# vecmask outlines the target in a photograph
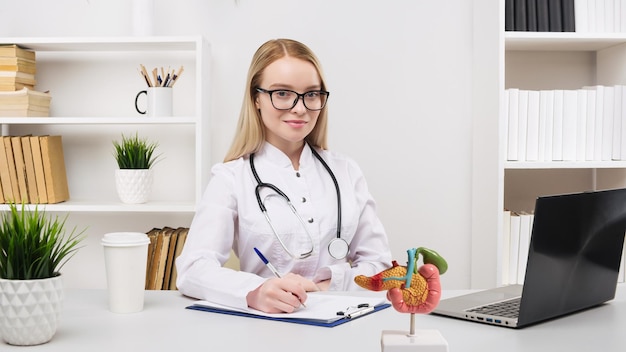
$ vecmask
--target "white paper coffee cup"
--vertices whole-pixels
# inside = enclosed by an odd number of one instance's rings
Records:
[[[114,233],[108,233],[103,236],[102,243],[104,250],[105,263],[108,293],[110,311],[117,313],[133,313],[143,310],[144,302],[145,286],[147,262],[147,251],[150,241],[148,237],[145,233],[132,232],[116,232]]]

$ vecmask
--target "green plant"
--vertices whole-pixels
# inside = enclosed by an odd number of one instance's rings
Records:
[[[122,139],[121,143],[117,141],[113,141],[115,158],[120,169],[150,169],[159,158],[159,155],[155,155],[154,152],[159,143],[153,142],[148,142],[147,139],[140,139],[138,135],[127,137],[122,134]]]
[[[0,219],[0,278],[18,280],[43,279],[58,276],[62,267],[78,250],[78,245],[83,238],[84,231],[77,232],[75,228],[68,233],[65,229],[65,222],[67,218],[50,217],[36,207],[31,211],[26,211],[23,203],[20,211],[15,204],[9,204],[10,210],[2,212]]]

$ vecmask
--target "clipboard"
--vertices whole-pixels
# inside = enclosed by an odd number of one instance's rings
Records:
[[[249,308],[245,309],[231,308],[207,301],[199,301],[192,305],[185,307],[188,309],[222,314],[300,324],[325,327],[334,327],[371,314],[387,308],[391,306],[386,299],[380,297],[366,296],[353,296],[322,294],[310,293],[307,302],[307,308],[302,308],[293,313],[273,314],[263,312]]]

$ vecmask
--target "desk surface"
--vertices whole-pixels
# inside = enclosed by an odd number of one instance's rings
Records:
[[[390,308],[333,328],[328,328],[239,317],[184,309],[194,301],[175,291],[146,291],[144,312],[129,314],[117,314],[108,312],[106,290],[67,290],[61,323],[54,338],[47,344],[29,347],[27,351],[202,351],[294,351],[303,352],[338,351],[379,352],[382,330],[394,330],[409,331],[409,315],[401,314]],[[505,351],[622,351],[626,345],[626,285],[620,285],[616,299],[596,308],[518,330],[429,315],[416,315],[416,329],[437,329],[448,342],[450,351],[492,351],[494,346],[506,346]],[[24,347],[14,347],[0,341],[0,351],[25,351]],[[443,296],[452,296],[465,291],[449,291]]]

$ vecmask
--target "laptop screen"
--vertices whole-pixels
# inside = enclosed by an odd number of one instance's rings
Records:
[[[536,200],[534,220],[518,322],[519,326],[555,317],[597,305],[614,298],[618,276],[626,226],[626,189],[613,190],[540,197]]]

